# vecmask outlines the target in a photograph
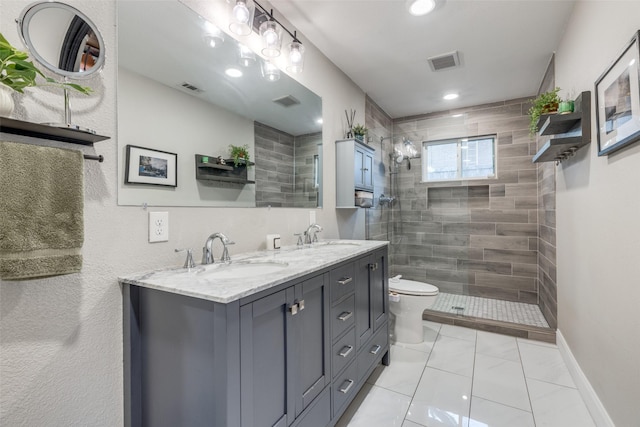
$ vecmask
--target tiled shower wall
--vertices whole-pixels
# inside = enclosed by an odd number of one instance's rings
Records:
[[[254,122],[256,163],[255,167],[256,191],[256,207],[263,207],[269,206],[278,207],[317,207],[317,189],[313,187],[313,156],[318,153],[317,145],[322,143],[321,133],[298,136],[294,136],[258,122]]]
[[[410,159],[411,169],[406,161],[386,174],[398,200],[393,207],[391,249],[391,274],[401,274],[406,278],[434,283],[444,292],[480,296],[538,304],[538,183],[537,168],[531,161],[537,145],[528,135],[528,98],[509,101],[479,106],[453,112],[441,112],[393,120],[393,138],[400,141],[403,135],[412,140],[419,149],[421,141],[480,135],[496,134],[498,139],[498,178],[488,180],[426,184],[421,182],[421,159]],[[380,220],[382,235],[386,231],[385,222]],[[455,112],[463,116],[452,117]],[[386,212],[379,216],[385,218]]]

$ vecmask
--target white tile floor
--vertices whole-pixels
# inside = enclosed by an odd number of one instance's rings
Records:
[[[548,328],[549,326],[540,309],[537,304],[531,304],[465,295],[452,294],[440,292],[437,297],[435,303],[429,308],[432,310],[475,317],[515,323]]]
[[[596,427],[555,345],[426,321],[424,321],[425,342],[417,345],[397,344],[391,345],[391,365],[387,367],[379,366],[338,423],[337,427],[525,427]]]

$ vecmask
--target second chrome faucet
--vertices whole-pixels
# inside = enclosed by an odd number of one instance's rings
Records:
[[[231,260],[227,246],[235,244],[235,242],[229,240],[227,236],[222,233],[217,232],[212,234],[207,238],[203,251],[202,264],[210,264],[214,263],[214,259],[212,251],[212,245],[214,240],[219,238],[223,245],[223,250],[221,258],[221,261],[227,263],[231,262]]]

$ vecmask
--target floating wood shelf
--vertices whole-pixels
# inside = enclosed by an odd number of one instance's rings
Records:
[[[216,156],[195,155],[196,169],[196,179],[200,180],[213,181],[241,184],[255,184],[255,181],[247,179],[247,166],[251,166],[255,164],[251,162],[237,166],[239,167],[234,166],[233,159],[225,159],[225,164],[219,164]]]
[[[0,117],[0,132],[8,133],[44,139],[60,141],[88,146],[92,146],[94,143],[109,139],[110,137],[87,132],[71,128],[63,127],[59,127],[29,122],[4,117]]]
[[[591,142],[591,91],[584,91],[575,100],[576,111],[569,114],[562,114],[546,115],[541,117],[538,123],[539,131],[539,136],[554,136],[548,140],[532,159],[533,163],[554,161],[558,163],[572,156],[581,148],[587,145]]]

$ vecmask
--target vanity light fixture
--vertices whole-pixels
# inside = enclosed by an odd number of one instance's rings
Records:
[[[268,60],[263,60],[261,67],[262,76],[266,80],[270,82],[274,82],[280,79],[280,69]]]
[[[256,55],[251,49],[244,45],[240,43],[239,46],[239,64],[243,67],[247,68],[254,64],[256,60]]]
[[[274,20],[271,18],[260,25],[259,30],[263,45],[262,54],[267,57],[271,58],[279,56],[281,52],[281,46],[282,42],[281,31]]]
[[[229,27],[230,31],[238,35],[245,36],[251,34],[255,7],[251,0],[236,0],[235,5],[232,9],[231,16],[231,21]]]
[[[418,16],[423,16],[433,11],[436,5],[436,0],[408,0],[406,4],[408,10],[411,15]]]
[[[304,61],[304,57],[305,49],[298,37],[296,31],[292,32],[288,30],[285,26],[274,17],[273,10],[268,10],[254,0],[255,6],[261,10],[266,17],[267,20],[260,25],[259,32],[263,42],[262,54],[268,58],[276,57],[280,55],[282,42],[282,31],[286,32],[292,38],[292,42],[288,45],[289,51],[287,70],[293,73],[298,73],[302,72]]]
[[[449,94],[445,94],[443,97],[444,100],[453,100],[458,98],[459,96],[459,94],[455,93],[447,93]]]

